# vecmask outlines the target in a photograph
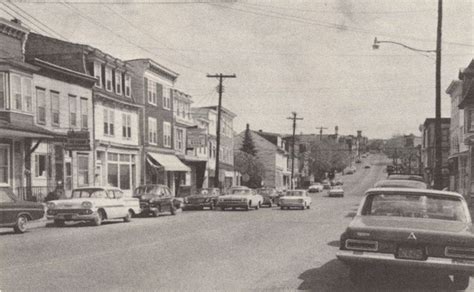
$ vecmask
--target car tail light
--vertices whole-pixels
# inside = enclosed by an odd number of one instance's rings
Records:
[[[356,250],[371,251],[377,251],[378,249],[378,241],[364,240],[348,239],[345,241],[345,245],[346,249]]]
[[[447,246],[445,249],[445,256],[450,257],[459,258],[463,258],[474,259],[474,248],[455,247]]]

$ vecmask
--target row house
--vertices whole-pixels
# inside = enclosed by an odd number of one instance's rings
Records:
[[[45,61],[94,78],[95,82],[92,88],[92,106],[91,113],[92,119],[90,123],[93,136],[93,146],[92,161],[94,161],[93,180],[88,184],[99,185],[109,185],[121,188],[125,194],[131,196],[133,190],[139,183],[141,164],[140,156],[141,148],[138,129],[139,115],[142,105],[138,104],[132,94],[132,73],[130,65],[121,60],[88,45],[77,44],[56,39],[37,34],[31,33],[26,44],[26,54],[28,58],[37,58]],[[79,96],[77,100],[83,100]]]
[[[286,142],[280,134],[265,132],[261,130],[257,131],[252,131],[251,129],[250,134],[257,152],[256,155],[263,164],[265,169],[265,175],[262,182],[265,187],[272,187],[281,190],[291,188],[291,169],[289,166],[288,160],[289,156],[286,150]],[[245,130],[235,136],[234,145],[234,150],[239,150],[242,146],[243,140],[245,136]]]
[[[462,161],[462,157],[459,163],[459,168],[460,184],[461,182],[461,176],[465,173],[466,179],[464,183],[465,188],[463,194],[470,203],[472,203],[472,197],[474,194],[474,58],[468,66],[459,72],[459,82],[454,87],[456,88],[447,88],[451,90],[451,95],[457,95],[459,99],[458,109],[463,111],[463,128],[462,130],[463,134],[462,138],[464,143],[463,147],[467,147],[468,154],[465,154],[467,161],[464,165]]]
[[[424,170],[424,179],[429,185],[433,185],[435,158],[435,133],[434,135],[435,122],[435,118],[427,118],[421,127],[423,140],[421,150],[422,162]],[[448,162],[450,143],[450,118],[441,118],[441,132],[442,142],[441,146],[442,150],[442,160],[441,164],[442,168],[442,184],[443,188],[449,186],[449,179]]]
[[[205,107],[200,107],[192,108],[192,114],[193,118],[196,122],[197,126],[204,130],[207,136],[206,145],[201,145],[194,148],[194,153],[196,157],[202,158],[207,157],[207,167],[204,173],[202,187],[217,187],[215,184],[215,173],[217,145],[216,141],[217,125],[217,106],[209,106]],[[219,183],[220,187],[228,188],[240,184],[241,179],[240,174],[234,170],[234,142],[233,119],[237,116],[226,108],[222,106],[221,115],[220,144],[219,155]]]
[[[92,132],[90,128],[93,124],[92,103],[92,93],[91,89],[95,82],[94,78],[80,72],[57,65],[38,57],[25,56],[26,41],[32,34],[17,21],[10,21],[0,18],[0,39],[2,46],[0,53],[0,186],[12,187],[21,198],[29,200],[42,200],[50,192],[58,188],[69,191],[74,187],[90,185],[93,179]],[[69,139],[71,136],[80,139]]]

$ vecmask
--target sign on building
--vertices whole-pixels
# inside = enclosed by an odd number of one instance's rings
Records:
[[[187,148],[192,148],[203,147],[207,146],[207,135],[205,131],[205,129],[195,128],[188,128],[187,131]]]
[[[65,146],[65,150],[74,151],[89,151],[91,150],[90,139],[90,132],[88,131],[68,131],[67,134],[66,142]]]

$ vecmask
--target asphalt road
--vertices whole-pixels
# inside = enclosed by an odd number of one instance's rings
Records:
[[[121,291],[185,291],[300,290],[327,291],[353,291],[357,289],[348,280],[348,269],[336,259],[335,254],[338,249],[340,235],[350,221],[365,190],[372,186],[374,182],[384,177],[384,163],[379,157],[371,156],[366,160],[372,164],[370,169],[362,168],[366,161],[361,164],[356,174],[343,176],[345,198],[329,198],[326,193],[312,194],[313,203],[310,210],[286,210],[263,208],[257,211],[190,211],[179,213],[175,216],[161,216],[157,218],[134,218],[131,223],[113,222],[96,227],[78,223],[61,228],[51,227],[33,229],[22,235],[16,235],[7,230],[0,230],[0,291],[54,291],[58,290]],[[448,289],[450,281],[448,277],[405,277],[380,275],[369,288],[374,291],[421,290],[431,291]]]

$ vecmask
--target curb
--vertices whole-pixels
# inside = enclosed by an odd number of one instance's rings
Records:
[[[52,220],[49,220],[45,217],[42,218],[38,220],[30,221],[29,221],[27,226],[29,230],[30,229],[33,229],[46,227],[46,225],[53,222]]]

